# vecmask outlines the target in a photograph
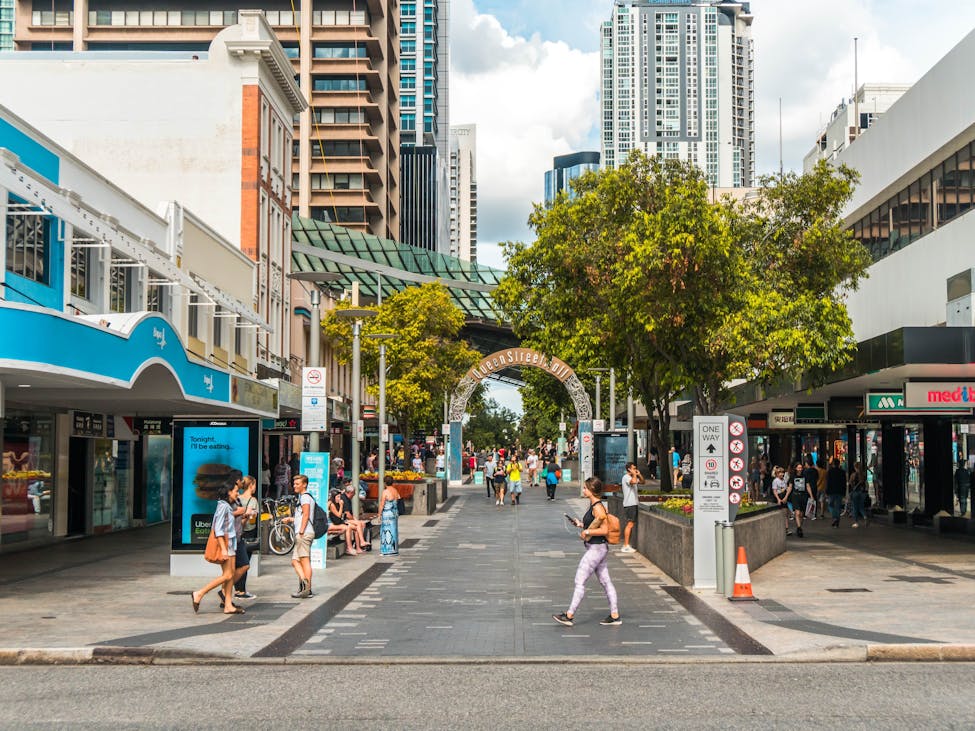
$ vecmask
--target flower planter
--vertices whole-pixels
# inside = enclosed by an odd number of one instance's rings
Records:
[[[631,540],[633,547],[681,585],[690,586],[694,584],[694,550],[693,519],[650,505],[641,504]],[[738,516],[735,521],[736,547],[745,546],[750,571],[754,570],[786,551],[784,518],[780,509],[770,508]],[[609,510],[621,520],[621,528],[626,528],[621,497],[610,496],[607,500]]]

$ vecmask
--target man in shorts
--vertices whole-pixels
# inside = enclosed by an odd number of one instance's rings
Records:
[[[293,482],[293,489],[299,500],[294,517],[286,517],[283,522],[294,522],[295,540],[291,563],[299,579],[299,592],[290,595],[294,598],[307,598],[312,596],[311,586],[312,570],[310,559],[310,550],[314,535],[314,528],[313,523],[315,500],[307,493],[308,485],[308,477],[301,474],[294,477]]]
[[[639,502],[638,493],[638,485],[643,482],[643,477],[637,468],[634,462],[627,462],[625,466],[625,473],[622,478],[623,506],[626,523],[624,531],[623,546],[620,550],[621,553],[632,553],[636,550],[630,544],[631,533],[637,518]]]

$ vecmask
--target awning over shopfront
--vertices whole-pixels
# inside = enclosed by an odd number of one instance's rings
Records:
[[[0,359],[0,379],[4,381],[6,401],[28,406],[37,405],[119,412],[129,415],[171,415],[184,414],[277,416],[277,391],[268,385],[192,359],[168,319],[156,313],[133,313],[83,317],[61,314],[45,308],[6,302],[0,304],[0,332],[4,333]]]

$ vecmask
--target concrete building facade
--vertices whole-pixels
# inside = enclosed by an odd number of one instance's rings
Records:
[[[477,176],[476,153],[476,124],[452,126],[450,130],[450,255],[471,262],[477,262]]]
[[[957,461],[975,462],[975,366],[971,345],[975,338],[975,258],[971,244],[975,231],[975,99],[959,93],[975,61],[975,33],[971,33],[867,126],[839,149],[833,159],[858,171],[861,179],[843,214],[851,234],[871,252],[873,263],[857,290],[845,293],[858,351],[854,362],[814,389],[806,383],[756,389],[755,385],[738,388],[732,410],[750,417],[749,433],[769,445],[775,463],[786,464],[801,452],[839,457],[846,468],[857,462],[865,466],[876,504],[894,511],[894,520],[964,532],[971,529],[967,521],[958,522],[952,475]]]
[[[320,3],[275,1],[265,6],[264,15],[283,45],[309,109],[295,115],[289,184],[295,189],[299,214],[332,222],[394,238],[399,234],[398,0],[329,0]],[[16,50],[123,51],[165,50],[206,53],[213,38],[224,28],[235,25],[242,16],[236,5],[213,6],[191,3],[174,10],[171,6],[136,8],[122,0],[91,4],[86,0],[58,0],[49,8],[36,8],[26,0],[16,0]]]
[[[805,172],[810,171],[820,159],[834,160],[864,131],[870,128],[911,85],[897,84],[879,84],[869,83],[860,86],[853,98],[841,102],[831,114],[829,122],[817,137],[813,147],[805,156],[803,167]]]
[[[261,11],[240,11],[240,23],[222,30],[210,44],[208,53],[174,52],[163,54],[80,52],[7,54],[0,65],[0,102],[35,121],[46,133],[94,167],[103,170],[149,207],[177,197],[205,217],[215,232],[232,243],[257,266],[257,282],[252,308],[273,327],[259,336],[257,356],[261,378],[281,377],[289,372],[290,263],[292,196],[290,182],[293,118],[307,107],[291,72],[291,65]],[[207,99],[189,108],[179,101]]]
[[[601,134],[602,164],[610,169],[624,162],[631,150],[638,149],[649,155],[690,161],[700,167],[713,187],[751,187],[755,173],[753,50],[750,3],[720,0],[615,0],[611,17],[601,27]]]

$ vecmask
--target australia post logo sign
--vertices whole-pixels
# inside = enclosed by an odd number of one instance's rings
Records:
[[[904,406],[909,409],[932,408],[945,408],[969,411],[975,407],[975,382],[909,382],[904,385]]]

